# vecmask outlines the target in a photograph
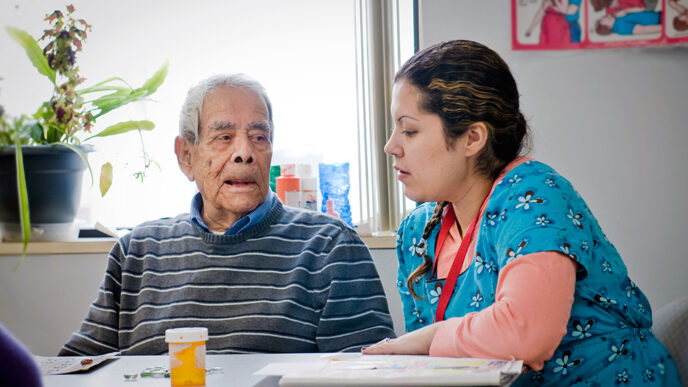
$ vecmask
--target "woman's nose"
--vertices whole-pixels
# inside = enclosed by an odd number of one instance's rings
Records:
[[[402,150],[401,148],[398,144],[396,140],[396,131],[394,131],[390,136],[388,140],[383,149],[386,154],[393,156],[399,157],[403,154],[401,152]]]

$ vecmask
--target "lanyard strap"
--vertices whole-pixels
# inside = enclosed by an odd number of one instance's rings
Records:
[[[450,299],[452,295],[466,256],[467,251],[472,239],[473,234],[481,214],[482,208],[490,194],[487,195],[479,208],[477,214],[470,224],[463,237],[456,256],[452,263],[448,276],[443,287],[440,295],[436,312],[436,322],[444,320],[444,315]],[[450,228],[455,220],[455,215],[452,207],[450,203],[449,208],[442,222],[440,233],[438,237],[436,248],[435,259],[433,265],[433,272],[437,263],[438,253],[448,233]]]
[[[438,235],[436,244],[435,249],[435,257],[433,261],[433,265],[431,273],[436,273],[438,261],[439,254],[447,236],[449,233],[452,226],[455,221],[455,215],[453,207],[450,203],[447,207],[447,211],[442,219],[440,231]]]

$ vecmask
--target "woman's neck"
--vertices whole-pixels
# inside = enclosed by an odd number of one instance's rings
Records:
[[[467,179],[465,187],[467,188],[451,201],[458,224],[460,230],[467,230],[470,224],[480,210],[481,204],[492,188],[493,180],[483,175],[476,175],[471,178]]]

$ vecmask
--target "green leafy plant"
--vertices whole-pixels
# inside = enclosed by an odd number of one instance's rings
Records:
[[[87,166],[92,180],[93,174],[85,153],[79,146],[93,138],[111,136],[137,130],[141,139],[144,164],[142,170],[133,175],[143,181],[146,170],[155,163],[145,152],[141,130],[151,131],[155,126],[153,122],[146,120],[118,122],[94,134],[93,129],[99,117],[132,102],[144,100],[157,91],[165,79],[168,71],[168,63],[163,64],[156,72],[139,87],[135,88],[119,77],[111,77],[88,87],[80,86],[86,81],[79,73],[76,57],[83,47],[92,26],[82,19],[73,18],[75,7],[68,5],[65,14],[58,9],[44,17],[49,26],[37,41],[28,33],[18,28],[7,26],[6,31],[25,51],[32,65],[54,85],[52,95],[31,116],[23,115],[11,120],[4,116],[4,111],[0,105],[0,146],[14,146],[17,172],[17,181],[24,256],[28,244],[30,232],[29,209],[21,145],[50,145],[67,147],[81,156]],[[112,183],[112,164],[108,162],[101,167],[100,184],[101,195],[105,196]],[[42,49],[39,45],[39,41],[45,42]]]

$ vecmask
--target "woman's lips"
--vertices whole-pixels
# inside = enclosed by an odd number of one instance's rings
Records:
[[[410,176],[410,173],[401,169],[395,168],[397,171],[397,176],[398,180],[402,181],[409,176]]]

